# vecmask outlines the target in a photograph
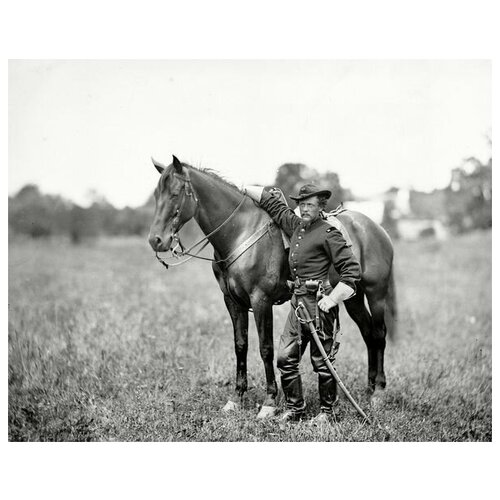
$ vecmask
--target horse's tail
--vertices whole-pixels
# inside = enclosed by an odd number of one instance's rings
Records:
[[[390,274],[386,298],[386,309],[385,320],[387,331],[388,338],[392,341],[396,341],[398,334],[397,302],[395,282],[394,275],[394,268],[392,268]]]

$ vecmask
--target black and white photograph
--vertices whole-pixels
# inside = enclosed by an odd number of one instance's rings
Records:
[[[71,446],[72,453],[98,456],[96,445],[122,450],[159,448],[175,463],[175,450],[214,450],[237,457],[252,443],[279,463],[290,456],[285,475],[300,467],[300,455],[316,461],[317,481],[330,491],[333,477],[324,475],[322,462],[333,470],[345,449],[363,476],[363,449],[371,462],[382,448],[415,455],[456,446],[493,446],[492,254],[493,60],[487,57],[322,57],[214,57],[58,56],[33,57],[26,52],[7,59],[8,197],[6,239],[8,249],[7,438],[10,447],[30,444],[42,456],[45,444]]]
[[[491,441],[491,228],[492,224],[491,65],[486,61],[10,61],[9,264],[9,440],[30,441]]]

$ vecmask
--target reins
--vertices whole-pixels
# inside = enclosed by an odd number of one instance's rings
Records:
[[[268,223],[253,234],[227,256],[223,259],[218,260],[201,256],[199,255],[210,242],[208,239],[219,231],[232,219],[242,206],[248,196],[244,193],[242,198],[230,215],[218,226],[208,234],[186,249],[180,239],[177,230],[173,233],[173,240],[177,243],[170,251],[175,259],[178,259],[186,256],[188,257],[180,262],[173,263],[162,258],[155,252],[156,257],[166,269],[184,264],[193,258],[212,262],[217,264],[226,263],[232,264],[241,253],[248,249],[266,233],[272,223]],[[186,176],[176,173],[174,175],[184,181],[183,190],[183,197],[173,219],[173,228],[177,223],[184,207],[186,196],[192,196],[196,204],[195,215],[199,209],[199,201],[196,195],[191,182],[188,171],[186,169]],[[195,253],[191,253],[197,246],[204,244]],[[240,250],[240,254],[235,255]]]
[[[246,193],[239,203],[230,215],[217,227],[207,235],[194,244],[188,249],[182,251],[182,255],[189,255],[192,257],[197,257],[197,255],[192,255],[188,252],[190,252],[199,245],[205,241],[205,245],[198,252],[198,253],[209,243],[208,238],[215,234],[231,220],[243,204],[246,198]],[[176,240],[180,242],[179,238]],[[207,260],[213,260],[212,258]]]

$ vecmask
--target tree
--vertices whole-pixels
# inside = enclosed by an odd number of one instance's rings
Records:
[[[327,206],[327,210],[329,211],[334,209],[341,203],[346,199],[344,190],[341,186],[338,174],[334,172],[327,172],[319,177],[319,185],[324,188],[332,191],[332,195],[329,200]]]
[[[290,195],[296,195],[302,185],[309,183],[314,183],[321,189],[328,189],[332,191],[332,195],[327,206],[327,210],[332,210],[345,200],[345,195],[350,195],[350,191],[345,191],[341,186],[338,174],[334,172],[327,172],[324,174],[320,174],[315,170],[301,163],[286,163],[279,167],[274,185],[282,190],[289,205],[293,206],[296,204],[291,200]]]
[[[68,215],[71,203],[59,196],[43,195],[35,184],[28,184],[22,188],[14,197],[9,197],[9,227],[12,232],[17,233],[25,234],[35,238],[47,237],[54,235],[62,234],[67,230],[68,224]]]
[[[483,229],[492,227],[492,159],[490,158],[487,164],[482,164],[475,156],[464,160],[461,166],[452,170],[452,177],[449,185],[445,190],[448,221],[451,227],[457,232],[461,232],[479,228]]]
[[[317,178],[318,174],[315,170],[310,168],[303,164],[299,163],[288,163],[281,165],[278,169],[274,186],[282,190],[289,205],[294,205],[293,199],[292,201],[289,195],[293,195],[297,193],[301,185],[313,182]]]
[[[70,211],[70,220],[69,233],[71,242],[76,245],[81,243],[85,240],[93,239],[99,235],[99,227],[98,218],[92,210],[81,207],[75,204]]]

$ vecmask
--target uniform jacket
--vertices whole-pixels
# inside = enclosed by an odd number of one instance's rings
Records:
[[[267,211],[272,218],[290,238],[290,245],[289,262],[292,278],[311,279],[320,279],[327,283],[329,266],[333,265],[339,275],[341,281],[356,291],[356,284],[360,278],[360,266],[351,249],[347,244],[340,231],[320,218],[310,223],[297,216],[287,204],[267,192],[263,192],[261,197],[260,206]]]

